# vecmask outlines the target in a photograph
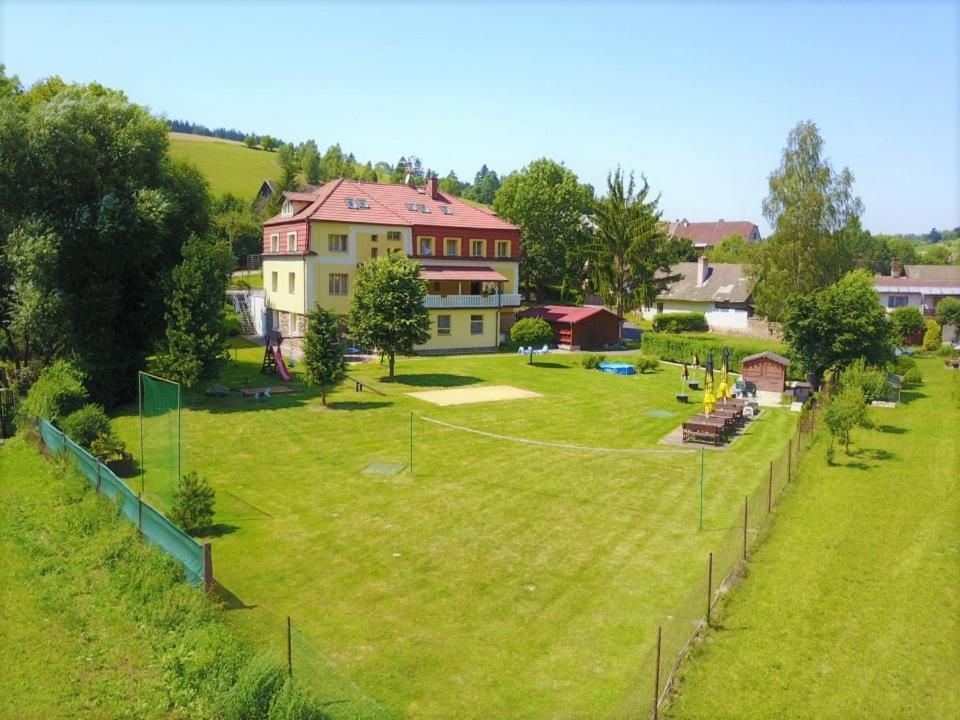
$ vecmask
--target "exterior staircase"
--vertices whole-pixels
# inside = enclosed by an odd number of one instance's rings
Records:
[[[242,331],[243,335],[252,335],[256,334],[255,328],[249,306],[245,295],[241,293],[233,293],[232,298],[234,307],[240,319]]]

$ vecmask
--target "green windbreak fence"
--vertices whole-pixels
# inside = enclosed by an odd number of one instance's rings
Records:
[[[141,534],[146,540],[159,546],[178,561],[184,569],[187,580],[194,586],[200,586],[210,574],[209,570],[205,573],[203,547],[146,502],[141,500],[130,488],[107,467],[46,420],[40,420],[39,430],[44,443],[51,455],[63,451],[70,457],[78,471],[85,477],[98,492],[116,502],[127,519],[139,527]]]
[[[175,383],[140,371],[139,376],[140,419],[140,452],[141,490],[156,495],[169,505],[172,492],[180,479],[180,386]]]

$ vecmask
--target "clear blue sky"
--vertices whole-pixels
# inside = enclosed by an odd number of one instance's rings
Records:
[[[926,3],[702,4],[496,3],[484,5],[433,2],[425,4],[190,3],[124,2],[51,4],[0,0],[0,60],[26,83],[57,73],[68,81],[95,81],[125,90],[131,98],[168,117],[274,135],[294,141],[313,137],[323,147],[336,142],[362,160],[394,160],[415,153],[428,166],[469,180],[483,162],[503,174],[543,155],[562,161],[600,190],[608,170],[618,164],[648,176],[667,218],[756,220],[766,232],[760,209],[769,172],[776,166],[789,129],[800,119],[818,123],[835,167],[850,166],[866,208],[865,225],[874,232],[917,232],[960,225],[960,14],[957,2]]]

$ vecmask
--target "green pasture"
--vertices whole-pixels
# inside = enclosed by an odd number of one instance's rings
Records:
[[[622,377],[582,369],[577,355],[551,354],[529,366],[525,357],[501,355],[401,359],[393,383],[378,363],[351,367],[351,374],[386,393],[358,392],[350,380],[329,395],[329,408],[294,376],[295,393],[258,401],[235,393],[221,400],[184,392],[182,467],[208,477],[217,492],[216,525],[212,539],[215,574],[233,626],[265,647],[285,654],[285,618],[317,652],[324,685],[338,687],[328,706],[334,717],[363,717],[373,707],[385,715],[413,717],[599,717],[641,711],[630,699],[638,669],[652,647],[656,628],[702,579],[707,551],[738,522],[744,496],[765,480],[769,461],[781,454],[795,426],[795,416],[782,409],[766,410],[727,451],[704,451],[704,528],[699,530],[701,453],[657,444],[698,406],[678,404],[679,368],[664,365],[653,374]],[[441,407],[409,396],[412,391],[509,385],[542,394],[537,398]],[[219,381],[232,388],[281,383],[260,374],[263,348],[246,346],[233,350]],[[514,442],[431,423],[426,418],[494,434],[549,443],[661,452],[626,454]],[[136,407],[129,407],[116,418],[116,428],[134,451],[139,447]],[[152,478],[146,458],[146,496],[164,509],[170,502],[170,486]],[[413,473],[409,470],[411,425],[413,430]]]
[[[960,718],[960,456],[960,374],[946,369],[940,359],[918,359],[925,383],[904,392],[904,403],[896,409],[872,409],[876,430],[855,430],[852,457],[837,449],[834,466],[826,462],[827,435],[821,434],[774,519],[772,531],[750,561],[749,576],[720,611],[718,625],[684,665],[669,718]]]
[[[211,191],[216,195],[230,192],[244,200],[252,201],[264,180],[279,177],[279,168],[275,153],[249,148],[242,144],[222,141],[214,141],[204,138],[196,139],[178,134],[170,136],[170,149],[172,156],[189,161],[198,167],[209,182]]]

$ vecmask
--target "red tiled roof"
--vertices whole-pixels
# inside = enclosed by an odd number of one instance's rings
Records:
[[[489,267],[441,266],[425,266],[421,270],[421,277],[426,280],[477,281],[503,282],[508,281],[506,277]]]
[[[600,306],[586,306],[582,307],[551,305],[543,305],[530,308],[520,314],[524,317],[539,317],[550,322],[563,322],[576,323],[600,313],[616,314]]]
[[[716,246],[725,238],[735,233],[740,235],[748,242],[752,233],[758,229],[755,223],[748,221],[721,221],[712,222],[670,222],[668,230],[668,234],[672,236],[690,239],[695,246]]]
[[[337,179],[324,184],[311,196],[312,203],[289,219],[277,215],[264,223],[270,225],[297,219],[404,226],[422,225],[493,230],[518,230],[515,226],[503,220],[491,211],[473,207],[455,197],[439,192],[434,200],[425,188],[416,188],[406,185],[367,183],[353,180]],[[365,209],[351,209],[346,202],[347,198],[367,200],[369,207]],[[425,206],[429,212],[407,209],[407,202]],[[450,214],[443,213],[442,206],[450,208]],[[296,200],[309,193],[296,193]]]

